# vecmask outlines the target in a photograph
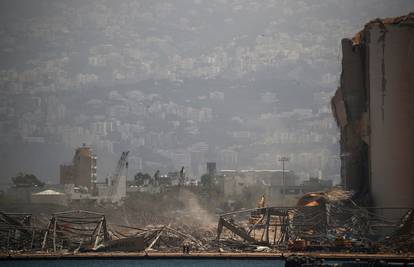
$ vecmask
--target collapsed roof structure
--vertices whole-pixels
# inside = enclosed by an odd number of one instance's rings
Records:
[[[372,249],[371,244],[378,244],[378,249],[389,250],[412,250],[414,245],[413,209],[405,208],[389,208],[359,207],[350,197],[352,193],[340,190],[328,192],[309,193],[300,199],[297,207],[261,207],[254,209],[238,211],[222,214],[219,219],[217,233],[217,240],[230,247],[229,241],[233,241],[233,247],[240,248],[247,244],[259,246],[267,246],[278,250],[295,249],[291,245],[298,241],[303,242],[302,249],[307,248],[317,250],[348,248],[352,247],[355,251],[366,251]],[[400,218],[392,216],[397,213],[405,215]],[[389,216],[383,216],[379,214],[389,214]],[[338,239],[344,241],[338,243]]]
[[[44,235],[41,249],[46,250],[50,249],[55,252],[59,250],[66,249],[72,251],[82,249],[94,249],[104,241],[109,240],[109,235],[107,229],[106,219],[104,214],[88,211],[79,210],[75,211],[71,211],[54,213],[50,220]]]

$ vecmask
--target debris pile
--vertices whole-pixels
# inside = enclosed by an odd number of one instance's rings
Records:
[[[73,251],[91,250],[96,248],[104,241],[109,241],[109,235],[107,229],[105,216],[104,214],[87,211],[77,210],[79,211],[71,211],[54,213],[50,220],[43,238],[42,246],[42,250],[53,250],[53,252],[64,250]]]
[[[126,240],[130,238],[141,238],[144,246],[139,250],[152,251],[162,251],[177,252],[181,251],[184,246],[190,247],[191,250],[202,251],[206,251],[208,248],[208,241],[204,238],[200,239],[188,233],[184,230],[171,227],[171,225],[149,225],[143,228],[132,227],[121,225],[111,225],[110,233],[115,238],[119,240]]]
[[[268,207],[245,210],[222,214],[219,219],[216,239],[230,250],[250,250],[245,246],[266,246],[274,250],[319,250],[365,252],[388,251],[414,251],[413,209],[401,208],[370,208],[360,207],[352,200],[350,192],[336,190],[331,192],[325,192],[309,193],[299,200],[297,207]],[[405,214],[401,222],[394,220],[395,216],[386,216],[391,213],[396,214]]]
[[[32,215],[28,213],[5,213],[0,211],[0,250],[6,251],[17,250],[29,250],[34,249],[39,247],[39,243],[38,241],[41,234],[41,229],[37,228],[32,225]]]
[[[80,210],[54,213],[48,221],[46,226],[41,226],[42,218],[32,218],[31,214],[9,214],[0,212],[0,249],[4,251],[21,250],[56,252],[84,252],[93,251],[148,252],[152,251],[189,253],[190,251],[207,252],[265,252],[298,251],[396,252],[414,252],[414,210],[406,208],[384,208],[360,207],[353,202],[349,192],[337,192],[313,193],[305,195],[298,203],[297,207],[263,207],[226,213],[219,215],[217,228],[194,221],[185,224],[177,219],[166,223],[162,220],[153,220],[163,224],[149,224],[144,227],[108,223],[104,214]],[[386,216],[391,213],[405,214],[400,220],[395,220],[396,215]],[[39,221],[35,226],[32,221]]]
[[[384,246],[390,250],[402,252],[407,252],[414,251],[414,210],[410,209],[402,218],[399,226],[395,232],[388,238],[384,242]]]

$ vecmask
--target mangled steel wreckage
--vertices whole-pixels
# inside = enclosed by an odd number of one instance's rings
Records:
[[[173,227],[169,225],[149,225],[145,227],[139,227],[114,224],[108,224],[104,214],[90,211],[77,210],[54,213],[46,224],[41,220],[37,220],[36,225],[32,224],[32,214],[15,214],[0,212],[0,251],[10,252],[15,251],[40,251],[53,253],[72,252],[103,252],[114,251],[127,252],[158,251],[179,252],[184,246],[199,251],[204,251],[208,249],[208,242],[214,239],[213,231],[204,232],[199,229],[191,229],[185,226]]]
[[[414,251],[414,216],[413,209],[407,208],[390,208],[360,207],[352,199],[350,191],[335,190],[330,192],[311,193],[306,195],[299,200],[298,207],[266,207],[227,213],[220,216],[217,231],[217,240],[224,236],[222,244],[235,249],[244,250],[249,247],[253,250],[282,250],[335,251],[342,250],[358,252],[397,251]],[[381,216],[379,211],[387,211],[386,214],[403,213],[404,217],[397,219],[393,216]]]
[[[414,209],[391,208],[392,211],[405,213],[401,219],[395,220],[391,217],[382,217],[376,214],[377,208],[363,208],[358,206],[349,197],[350,192],[338,191],[308,194],[301,199],[296,207],[264,207],[221,214],[218,219],[217,236],[212,229],[204,230],[186,225],[149,225],[142,227],[113,224],[108,223],[104,214],[82,210],[54,213],[46,224],[39,220],[33,225],[32,218],[31,214],[7,214],[0,211],[0,232],[1,236],[0,251],[17,251],[58,253],[107,252],[147,252],[154,251],[167,252],[196,251],[200,252],[287,251],[341,251],[366,252],[389,251],[414,251]]]
[[[75,250],[84,249],[84,250],[91,249],[89,250],[95,249],[101,243],[109,240],[109,235],[107,229],[106,220],[104,214],[87,211],[72,211],[55,213],[50,220],[43,238],[42,247],[43,250],[53,249],[54,252],[63,249]]]
[[[27,213],[6,213],[0,211],[0,250],[34,250],[40,248],[40,240],[42,229],[33,225],[32,220],[32,215]]]

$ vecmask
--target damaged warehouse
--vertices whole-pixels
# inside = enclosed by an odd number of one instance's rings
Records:
[[[414,207],[414,143],[414,13],[405,16],[389,19],[377,19],[367,23],[362,31],[356,34],[354,38],[342,40],[342,71],[340,85],[332,100],[332,109],[341,133],[340,147],[341,151],[341,176],[342,182],[346,189],[356,192],[355,197],[359,204],[366,206],[387,207]]]

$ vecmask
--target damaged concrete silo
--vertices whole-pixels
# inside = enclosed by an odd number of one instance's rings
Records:
[[[352,39],[343,39],[342,44],[343,57],[340,86],[332,100],[333,112],[341,132],[341,155],[342,167],[341,171],[342,181],[346,189],[355,191],[357,200],[366,205],[373,204],[380,207],[414,207],[414,12],[406,16],[388,19],[377,19],[366,24],[363,30]]]

